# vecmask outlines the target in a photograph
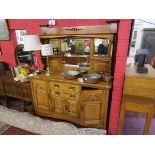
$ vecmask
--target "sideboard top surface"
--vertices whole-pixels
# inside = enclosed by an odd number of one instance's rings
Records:
[[[53,82],[51,81],[56,82],[60,82],[65,83],[78,85],[88,87],[96,88],[101,89],[106,89],[104,88],[110,89],[112,87],[112,83],[111,82],[107,83],[102,81],[99,81],[99,82],[95,84],[91,84],[83,82],[79,82],[78,79],[71,80],[67,80],[63,77],[62,73],[53,73],[49,76],[44,75],[46,74],[42,74],[35,76],[30,77],[30,79],[34,79],[47,80],[50,82],[50,81]]]
[[[150,78],[154,78],[155,80],[155,69],[152,69],[154,68],[150,65],[148,64],[144,65],[148,68],[148,73],[147,74],[141,73],[137,73],[136,68],[137,70],[137,66],[133,64],[131,66],[126,68],[126,76],[131,77],[142,78],[146,78],[146,79]]]

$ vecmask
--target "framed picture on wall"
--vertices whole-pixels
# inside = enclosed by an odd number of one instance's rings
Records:
[[[9,40],[10,38],[9,31],[7,23],[8,22],[4,19],[0,19],[0,40]]]

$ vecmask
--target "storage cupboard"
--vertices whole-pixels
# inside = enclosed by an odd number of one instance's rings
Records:
[[[54,74],[47,78],[47,77],[42,75],[42,76],[33,77],[30,79],[31,83],[31,87],[35,112],[38,115],[61,119],[73,122],[87,127],[106,128],[107,109],[108,105],[108,101],[109,91],[111,87],[111,86],[110,82],[107,86],[104,82],[100,82],[99,84],[93,84],[81,83],[76,80],[75,79],[73,83],[69,80],[58,79],[57,76],[58,77],[62,75],[58,73],[54,73]]]

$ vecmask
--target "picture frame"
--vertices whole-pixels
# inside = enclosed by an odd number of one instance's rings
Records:
[[[6,19],[0,19],[0,40],[9,40],[10,39],[10,35],[7,23]]]

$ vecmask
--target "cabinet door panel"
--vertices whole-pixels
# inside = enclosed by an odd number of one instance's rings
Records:
[[[60,97],[52,96],[52,111],[59,114],[65,114],[65,107],[66,109],[65,103],[65,99]]]
[[[46,90],[47,88],[47,82],[42,80],[37,80],[35,79],[32,84],[34,90],[35,89],[39,89],[44,90],[42,89]]]
[[[49,100],[48,95],[48,91],[44,90],[38,90],[40,89],[34,91],[34,100],[35,104],[38,109],[47,110],[49,110],[49,106],[48,101]]]
[[[81,108],[82,114],[81,112],[82,122],[85,124],[94,124],[98,125],[103,123],[104,104],[104,102],[105,94],[103,90],[85,90],[83,91],[82,92],[82,97]]]
[[[103,103],[99,102],[85,102],[83,111],[84,115],[84,123],[87,124],[100,124],[101,122],[101,104]]]
[[[77,101],[73,101],[69,100],[67,101],[68,111],[67,112],[68,116],[79,118],[79,102]]]

